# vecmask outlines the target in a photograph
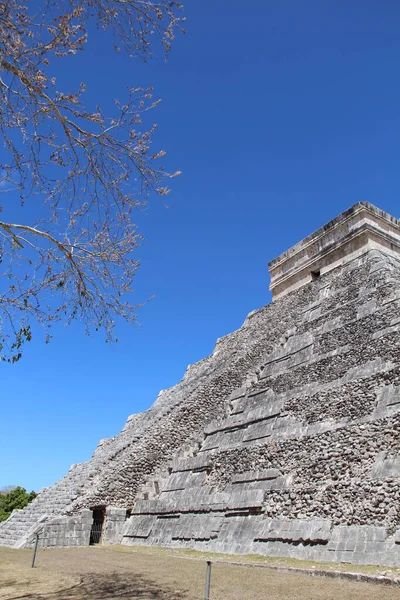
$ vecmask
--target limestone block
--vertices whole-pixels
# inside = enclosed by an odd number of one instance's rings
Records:
[[[335,424],[330,420],[327,420],[313,423],[304,428],[304,435],[309,436],[313,436],[320,435],[328,431],[331,431],[335,429]]]
[[[141,500],[136,502],[134,507],[132,511],[132,515],[141,514],[161,514],[167,512],[171,512],[166,503],[159,500]]]
[[[286,430],[293,435],[297,432],[297,430],[301,431],[302,427],[298,420],[295,418],[287,416],[281,417],[275,419],[272,427],[275,434],[277,429],[282,434],[282,430]]]
[[[123,533],[124,537],[129,537],[146,538],[149,536],[152,529],[156,521],[156,517],[150,516],[138,515],[140,516],[134,516],[129,519],[126,524]]]
[[[262,471],[250,471],[235,475],[232,479],[232,483],[242,483],[254,481],[266,480],[275,479],[283,474],[277,469],[270,468]]]
[[[122,508],[119,508],[107,507],[106,511],[106,515],[107,521],[117,521],[115,522],[125,521],[126,517],[127,510]]]
[[[303,364],[312,361],[313,353],[313,343],[310,346],[301,350],[294,355],[290,355],[276,361],[272,362],[265,366],[260,377],[263,379],[275,377],[282,374]]]
[[[91,523],[93,519],[93,511],[88,509],[82,509],[80,512],[81,517],[83,522],[89,522]]]
[[[232,510],[233,509],[254,508],[263,506],[264,493],[263,490],[251,490],[249,491],[243,491],[233,492],[229,497],[227,503],[227,508]]]
[[[328,548],[339,552],[344,551],[355,551],[356,547],[361,543],[365,543],[365,547],[368,552],[375,555],[384,550],[384,543],[387,538],[387,530],[383,527],[371,526],[367,525],[353,526],[337,526],[333,528],[331,537]]]
[[[309,309],[302,314],[304,314],[303,318],[304,322],[309,323],[316,319],[320,318],[322,309],[321,308],[320,304],[318,303],[319,304],[312,306],[314,307],[307,308]]]
[[[177,524],[178,517],[167,517],[163,518],[156,518],[154,524],[151,534],[152,538],[152,542],[156,543],[165,544],[169,544],[172,540]]]
[[[243,439],[244,442],[250,442],[254,440],[259,440],[266,439],[272,436],[273,430],[274,420],[264,421],[248,426],[244,432]]]
[[[204,431],[206,435],[211,435],[223,431],[240,428],[256,422],[270,419],[280,414],[283,408],[283,401],[274,401],[239,415],[234,416],[224,420],[220,423],[212,423],[206,427]]]
[[[313,344],[314,340],[312,332],[306,332],[303,334],[290,336],[284,345],[284,347],[276,350],[270,354],[268,362],[276,361],[284,359],[289,356],[297,353],[309,347]]]
[[[223,432],[218,432],[218,433],[211,435],[207,436],[202,446],[201,451],[202,452],[215,450],[222,446],[224,440],[224,436]]]
[[[230,417],[220,422],[216,421],[212,421],[210,424],[205,427],[204,432],[207,437],[213,434],[231,429],[235,429],[239,427],[243,426],[244,422],[243,421],[243,415],[236,416]]]
[[[216,432],[224,430],[226,427],[224,426],[226,421],[230,422],[229,421],[229,419],[225,419],[221,422],[215,419],[214,418],[204,429],[204,435],[209,436]],[[232,419],[232,423],[234,421],[233,417]]]
[[[374,313],[377,309],[377,303],[375,298],[361,305],[359,305],[357,312],[357,319],[360,319]]]
[[[231,417],[243,414],[247,408],[249,403],[249,399],[245,397],[242,401],[238,401],[238,403],[234,405],[230,413]]]
[[[374,340],[378,340],[378,339],[391,334],[396,333],[399,331],[400,327],[398,324],[387,327],[378,330],[373,333],[372,338]]]
[[[365,553],[375,555],[382,555],[385,551],[386,550],[386,546],[384,541],[370,541],[365,543]]]
[[[387,386],[382,387],[378,392],[377,397],[377,404],[378,408],[392,406],[400,404],[400,386],[393,386],[392,384]]]
[[[177,522],[172,537],[173,539],[190,540],[207,540],[216,538],[221,527],[223,519],[223,516],[201,514],[199,515],[182,515]]]
[[[242,398],[246,395],[247,391],[247,388],[248,387],[244,386],[234,390],[229,396],[228,399],[228,401],[236,401]]]
[[[190,471],[205,470],[210,467],[211,463],[211,456],[203,452],[193,457],[183,459],[179,459],[174,461],[172,466],[174,472],[185,471]]]
[[[239,429],[237,430],[229,430],[222,432],[221,442],[218,450],[227,449],[231,447],[243,445],[242,444],[245,434],[245,429]]]
[[[370,377],[378,373],[387,371],[392,369],[396,366],[393,362],[384,360],[380,358],[376,358],[365,363],[349,369],[346,373],[342,379],[343,384],[344,383],[357,379],[365,378]]]
[[[266,481],[263,487],[264,490],[287,490],[291,488],[293,480],[293,475],[288,475],[272,480]]]
[[[57,517],[50,520],[48,525],[45,527],[53,526],[64,525],[66,526],[67,525],[69,521],[68,517],[64,516],[60,516],[62,517]]]
[[[342,315],[337,317],[333,317],[335,318],[325,320],[323,324],[319,327],[314,330],[317,336],[325,334],[340,328],[343,326],[343,319]]]
[[[276,399],[276,395],[273,390],[269,387],[263,389],[257,389],[249,390],[248,394],[248,398],[253,401],[253,403],[257,404],[261,403],[262,404],[266,404],[272,402]]]
[[[381,479],[389,477],[400,477],[400,457],[388,456],[385,452],[378,455],[375,462],[372,467],[371,472],[371,479]]]
[[[256,535],[255,541],[277,541],[293,543],[303,542],[318,543],[327,543],[331,536],[331,520],[315,519],[307,520],[269,519],[265,519]]]
[[[241,544],[246,543],[248,549],[252,543],[257,531],[260,526],[259,524],[263,517],[258,516],[253,516],[250,518],[242,516],[232,516],[223,521],[218,537],[218,541],[223,552],[230,548],[235,548],[237,544]]]
[[[185,471],[181,472],[176,472],[170,475],[170,476],[164,485],[163,484],[162,492],[181,490],[185,489],[189,480],[191,476],[191,471]]]
[[[283,400],[277,400],[275,401],[270,401],[265,405],[250,411],[246,414],[243,420],[244,424],[248,424],[264,420],[268,420],[279,415],[283,409]]]
[[[286,369],[289,363],[291,367],[310,358],[314,341],[313,336],[309,331],[304,334],[290,337],[283,348],[278,348],[270,354],[264,364],[264,367],[260,375],[261,380],[266,378],[281,371],[282,367]]]

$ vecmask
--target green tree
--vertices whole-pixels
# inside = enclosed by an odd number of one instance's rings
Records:
[[[26,507],[37,495],[35,491],[27,492],[25,488],[19,486],[4,494],[0,495],[0,522],[5,520],[9,517],[13,510],[18,509],[22,509]]]

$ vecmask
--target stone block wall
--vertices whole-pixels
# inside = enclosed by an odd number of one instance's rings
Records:
[[[47,523],[45,525],[40,533],[40,545],[43,547],[60,547],[83,546],[88,546],[90,541],[90,536],[93,520],[92,510],[83,510],[79,515],[71,517],[66,516],[62,516],[54,518]]]
[[[122,541],[122,536],[126,521],[127,517],[127,510],[125,509],[116,508],[108,507],[106,510],[106,517],[104,526],[103,539],[103,544],[120,544]]]

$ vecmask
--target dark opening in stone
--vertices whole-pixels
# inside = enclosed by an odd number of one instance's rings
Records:
[[[317,280],[320,276],[320,270],[315,270],[317,271],[311,271],[312,281],[313,281]]]
[[[103,532],[103,528],[105,519],[105,514],[106,510],[104,506],[100,506],[102,507],[97,507],[93,508],[93,522],[91,530],[90,539],[90,545],[97,544],[101,542]]]

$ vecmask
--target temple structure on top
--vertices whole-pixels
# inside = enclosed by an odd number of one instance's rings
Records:
[[[15,511],[0,527],[0,546],[31,547],[37,531],[43,546],[79,546],[97,543],[135,545],[155,545],[232,553],[252,553],[320,561],[335,561],[400,566],[400,222],[371,204],[360,202],[270,262],[272,302],[250,313],[239,330],[218,339],[213,353],[188,368],[179,384],[161,392],[151,409],[129,418],[119,435],[101,441],[89,461],[71,467],[68,473],[21,511]],[[115,410],[114,398],[105,410]]]
[[[270,285],[273,301],[305,285],[331,270],[350,262],[355,258],[374,248],[383,250],[387,255],[400,256],[400,221],[382,210],[367,202],[359,202],[280,255],[269,263]]]

